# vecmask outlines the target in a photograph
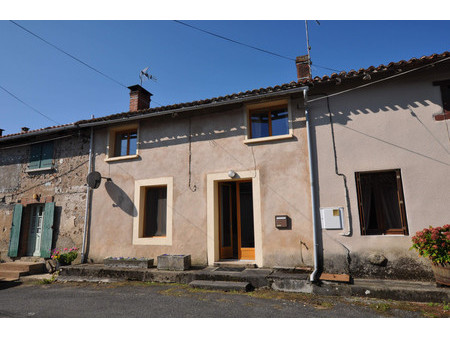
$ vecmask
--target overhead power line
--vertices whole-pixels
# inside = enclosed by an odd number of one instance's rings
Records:
[[[76,57],[50,42],[33,32],[14,21],[13,20],[9,20],[9,21],[28,33],[32,35],[50,46],[54,48],[62,53],[78,62],[92,70],[101,75],[121,86],[128,89],[128,86],[127,86],[101,71],[83,61]],[[151,101],[154,102],[159,105],[162,106],[161,104],[154,100]]]
[[[7,90],[7,89],[0,85],[0,88],[14,98],[34,111],[42,116],[55,123],[60,124],[60,122],[56,121],[48,116],[42,113],[38,110],[22,100],[18,97],[12,93]]]
[[[116,80],[104,73],[97,69],[93,67],[76,57],[67,52],[55,45],[36,34],[24,27],[12,20],[9,20],[9,21],[25,31],[32,35],[59,51],[80,63],[101,75],[118,84],[123,87],[127,88],[128,87]]]
[[[172,20],[175,22],[180,24],[191,28],[205,33],[221,39],[237,44],[256,50],[261,52],[275,56],[288,60],[296,62],[295,58],[290,57],[279,54],[268,50],[257,47],[229,38],[223,36],[194,26],[178,20]],[[334,69],[314,64],[314,66],[321,68],[322,68],[333,71],[340,72],[339,70]]]

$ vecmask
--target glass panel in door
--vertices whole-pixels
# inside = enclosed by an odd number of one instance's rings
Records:
[[[32,256],[40,256],[40,252],[41,240],[43,221],[44,209],[43,205],[35,205],[31,207],[30,223],[28,241],[27,251],[27,255]]]

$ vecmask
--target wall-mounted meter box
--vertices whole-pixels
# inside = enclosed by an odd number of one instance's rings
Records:
[[[335,229],[340,230],[338,229],[343,229],[344,221],[344,208],[342,207],[337,207],[335,208],[320,208],[320,212],[321,218],[322,229],[334,230]]]

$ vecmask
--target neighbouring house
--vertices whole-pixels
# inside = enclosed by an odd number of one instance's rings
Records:
[[[28,257],[34,259],[50,257],[50,250],[56,247],[69,248],[82,245],[82,231],[85,219],[86,189],[85,185],[88,168],[89,135],[72,124],[29,131],[25,126],[20,133],[0,136],[0,259],[7,260]]]
[[[355,277],[365,277],[411,279],[432,279],[432,273],[429,261],[418,257],[417,251],[410,251],[412,235],[430,225],[442,226],[450,222],[450,52],[428,56],[330,76],[317,80],[308,93],[308,102],[313,130],[317,201],[317,207],[321,221],[320,241],[322,246],[323,268],[329,272],[346,272]]]
[[[157,258],[160,254],[190,254],[194,265],[212,265],[222,260],[265,267],[316,267],[312,278],[318,278],[316,272],[347,273],[355,277],[430,279],[431,270],[425,261],[409,250],[412,234],[429,225],[444,225],[449,221],[450,181],[448,177],[450,166],[450,127],[450,52],[311,79],[309,75],[309,59],[297,57],[297,81],[273,87],[258,89],[200,101],[150,108],[152,94],[139,85],[130,86],[130,108],[128,112],[80,121],[65,126],[1,137],[0,211],[1,249],[18,247],[26,256],[28,239],[25,235],[15,236],[17,224],[33,224],[30,218],[53,207],[42,202],[55,203],[55,221],[52,248],[65,240],[78,246],[83,239],[82,226],[86,220],[86,251],[83,256],[90,262],[98,263],[108,256]],[[54,141],[52,171],[33,173],[33,145],[39,143],[44,170],[48,157],[45,142],[58,137],[62,138]],[[88,172],[100,173],[102,183],[89,193],[84,186]],[[27,205],[28,211],[13,211],[21,205]],[[91,164],[88,168],[90,143],[92,152]]]

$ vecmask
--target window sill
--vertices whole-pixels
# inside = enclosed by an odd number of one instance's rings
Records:
[[[172,242],[171,238],[167,237],[148,237],[144,238],[142,237],[140,238],[134,238],[133,241],[133,245],[162,245],[171,246]]]
[[[24,171],[27,173],[36,173],[49,171],[53,171],[55,169],[52,165],[52,167],[41,168],[33,169],[28,169],[28,168]]]
[[[244,140],[244,144],[250,144],[254,143],[267,142],[281,140],[293,138],[295,136],[292,134],[288,134],[284,135],[281,135],[265,137],[258,138],[246,139]]]
[[[124,156],[110,157],[107,156],[104,161],[107,162],[113,162],[120,161],[131,160],[140,158],[141,157],[137,154],[135,155],[128,155]]]

